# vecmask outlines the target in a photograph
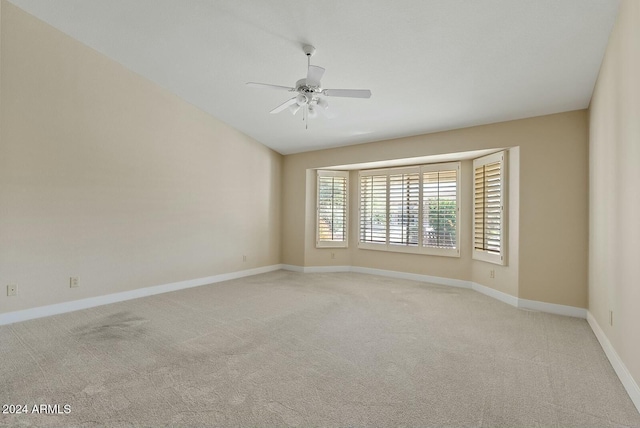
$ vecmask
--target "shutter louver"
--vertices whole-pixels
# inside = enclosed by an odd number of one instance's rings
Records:
[[[360,184],[360,241],[370,243],[386,243],[387,229],[387,176],[362,176]]]
[[[432,171],[423,173],[423,247],[456,249],[457,240],[457,170],[444,170],[440,171]]]
[[[420,177],[419,173],[413,173],[409,174],[395,174],[389,176],[389,244],[411,246],[417,246],[419,242],[419,198],[420,190],[419,183]]]
[[[502,204],[502,195],[503,191],[502,180],[502,166],[500,161],[478,166],[474,171],[474,248],[477,250],[486,251],[493,254],[501,254],[502,248],[502,213],[503,209]]]
[[[346,242],[347,218],[347,178],[343,176],[326,176],[318,174],[317,220],[317,239],[319,243],[324,242]]]

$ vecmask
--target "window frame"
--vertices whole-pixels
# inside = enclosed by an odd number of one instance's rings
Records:
[[[429,255],[451,257],[460,257],[461,229],[460,219],[461,215],[460,205],[461,195],[461,161],[438,163],[404,167],[396,167],[358,171],[358,211],[357,232],[359,249]],[[424,188],[423,179],[425,172],[444,171],[450,171],[456,169],[456,248],[439,248],[424,246],[423,239],[423,192]],[[418,244],[414,246],[390,243],[390,221],[389,217],[390,209],[390,194],[389,177],[393,175],[418,173],[419,177],[418,222]],[[363,210],[361,189],[362,178],[368,176],[386,176],[387,181],[386,192],[386,243],[363,242],[361,238],[362,216]]]
[[[316,173],[316,248],[348,248],[349,228],[349,171],[323,170],[317,170]],[[334,241],[320,240],[320,177],[340,177],[345,178],[345,210],[344,233],[344,240],[340,241]]]
[[[508,182],[506,174],[507,170],[507,151],[504,150],[479,158],[473,160],[472,171],[473,178],[472,193],[472,204],[473,208],[472,217],[472,259],[505,266],[507,262],[507,206]],[[500,214],[500,253],[489,252],[487,249],[476,249],[475,239],[477,231],[476,220],[476,186],[475,179],[477,167],[500,162],[500,203],[501,207]],[[486,226],[483,222],[483,231]]]

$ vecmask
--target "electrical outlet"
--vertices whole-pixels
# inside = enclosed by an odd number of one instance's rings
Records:
[[[17,285],[15,284],[9,284],[11,285],[7,285],[7,296],[17,296]]]
[[[243,262],[247,262],[247,256],[245,255],[243,255]]]
[[[70,288],[74,288],[79,287],[79,278],[77,277],[70,277]]]
[[[495,270],[493,269],[491,269],[489,275],[490,278],[495,278]]]

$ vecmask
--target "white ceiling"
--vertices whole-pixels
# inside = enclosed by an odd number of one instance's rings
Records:
[[[18,6],[277,151],[286,154],[439,131],[584,108],[588,106],[618,6],[618,0],[194,0],[10,0]],[[291,86],[306,75],[306,58],[302,50],[303,44],[312,44],[318,49],[311,63],[327,68],[322,83],[325,88],[372,89],[372,99],[326,98],[337,118],[312,118],[306,130],[300,114],[293,116],[288,110],[273,116],[269,111],[290,97],[289,93],[246,87],[245,82],[252,81]]]

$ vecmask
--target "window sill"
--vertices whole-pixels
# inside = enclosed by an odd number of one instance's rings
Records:
[[[325,241],[321,242],[317,242],[315,247],[319,249],[324,248],[348,248],[348,242],[342,241],[332,242],[328,241]]]
[[[448,249],[428,248],[415,246],[413,247],[389,244],[382,244],[362,243],[362,242],[358,244],[358,249],[401,253],[412,254],[459,258],[460,256],[459,249]]]
[[[488,253],[484,251],[473,250],[472,259],[498,265],[506,266],[506,260],[499,254],[494,254]]]

